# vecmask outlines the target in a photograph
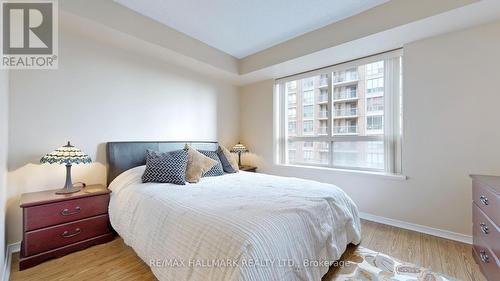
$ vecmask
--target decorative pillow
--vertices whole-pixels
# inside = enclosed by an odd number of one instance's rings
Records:
[[[199,181],[203,174],[207,172],[212,168],[219,162],[211,158],[206,156],[195,149],[187,145],[186,147],[188,152],[188,159],[186,173],[186,181],[190,183],[195,183]]]
[[[143,183],[149,182],[170,183],[181,185],[185,185],[186,170],[188,158],[188,152],[185,150],[178,150],[164,153],[148,150],[146,160],[146,168],[142,178]]]
[[[239,169],[237,160],[236,160],[230,152],[225,147],[221,146],[219,146],[217,150],[217,155],[218,155],[223,167],[224,172],[229,173],[233,173],[238,172]]]
[[[215,176],[219,176],[224,174],[224,172],[221,161],[215,151],[209,151],[201,150],[198,152],[200,152],[204,155],[211,158],[212,159],[217,161],[217,164],[210,169],[210,170],[206,172],[201,176],[206,177]]]

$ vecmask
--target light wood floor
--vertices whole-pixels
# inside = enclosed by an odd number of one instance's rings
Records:
[[[362,221],[363,231],[363,238],[361,246],[390,255],[399,259],[417,264],[462,280],[472,280],[485,281],[472,257],[471,246],[461,243],[407,230],[367,221]],[[148,266],[137,257],[131,248],[125,246],[122,240],[118,238],[109,243],[92,247],[88,249],[46,262],[35,267],[18,272],[19,254],[15,254],[13,258],[10,280],[36,281],[47,280],[55,281],[62,280],[68,281],[73,280],[83,281],[104,280],[156,280]],[[323,280],[331,280],[336,269],[331,269]],[[343,258],[347,256],[353,251],[355,247],[350,247]]]

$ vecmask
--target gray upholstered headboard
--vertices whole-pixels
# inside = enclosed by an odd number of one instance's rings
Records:
[[[108,186],[118,175],[127,170],[138,166],[145,165],[146,159],[146,153],[148,149],[156,151],[165,152],[182,149],[188,144],[197,149],[206,150],[216,150],[218,146],[218,142],[190,141],[144,141],[136,142],[130,141],[132,142],[107,142],[107,162],[108,164],[107,179]]]

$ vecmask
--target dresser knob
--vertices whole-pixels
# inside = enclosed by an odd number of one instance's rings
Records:
[[[61,215],[66,216],[76,214],[80,212],[81,210],[82,209],[78,206],[76,207],[75,207],[74,211],[71,211],[68,209],[67,208],[62,210],[61,213]]]
[[[481,250],[479,254],[480,258],[483,263],[489,263],[489,257],[484,250]]]
[[[65,231],[60,235],[64,238],[68,238],[73,237],[81,233],[81,229],[80,228],[76,228],[74,232],[72,233],[70,233],[69,231]]]
[[[489,233],[489,229],[487,225],[484,223],[480,223],[480,228],[482,232],[486,235]]]
[[[480,200],[484,205],[488,205],[489,204],[488,202],[488,198],[482,195],[481,195],[479,199],[480,199]]]

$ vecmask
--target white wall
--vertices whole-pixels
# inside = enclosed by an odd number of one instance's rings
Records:
[[[5,224],[6,183],[7,169],[7,143],[8,139],[7,135],[8,129],[8,92],[9,88],[8,77],[8,71],[4,70],[0,70],[0,276],[2,276],[4,268],[3,267],[4,262],[6,241],[5,236],[6,229]]]
[[[70,20],[81,21],[65,15],[60,21],[59,48],[59,69],[43,71],[12,71],[10,77],[8,183],[8,242],[13,243],[21,240],[21,211],[18,206],[20,193],[49,189],[60,188],[64,183],[65,169],[60,165],[40,165],[39,160],[43,155],[71,140],[73,144],[89,154],[95,162],[90,165],[78,165],[73,168],[73,180],[91,183],[105,183],[105,142],[129,140],[216,140],[230,146],[238,140],[239,127],[238,92],[236,87],[223,82],[215,81],[193,72],[148,56],[124,50],[109,42],[120,41],[128,46],[142,44],[139,39],[129,38],[118,32],[108,33],[104,39],[100,35],[100,27],[84,21],[80,23],[66,22]]]
[[[314,169],[295,168],[273,165],[272,134],[273,107],[272,89],[273,81],[264,81],[240,88],[240,103],[241,111],[240,122],[241,140],[254,152],[243,160],[256,163],[262,172],[307,178],[335,184],[345,190],[354,200],[363,212],[467,235],[471,235],[471,182],[468,175],[474,173],[500,175],[500,132],[498,128],[500,120],[500,95],[497,85],[500,61],[500,21],[470,29],[423,40],[408,44],[404,48],[404,121],[403,168],[408,180],[404,181],[365,175],[350,174]]]

